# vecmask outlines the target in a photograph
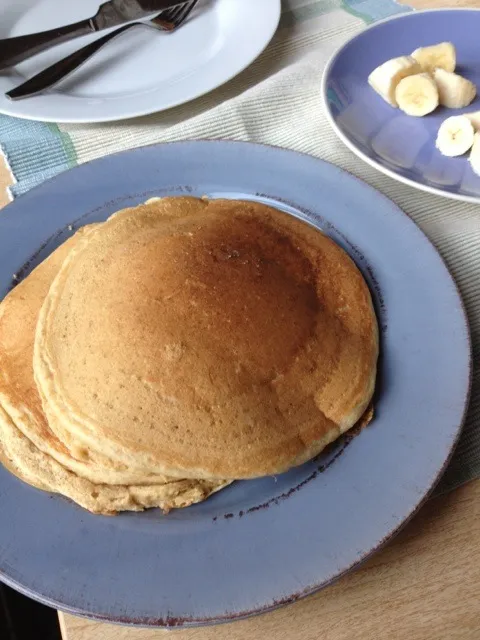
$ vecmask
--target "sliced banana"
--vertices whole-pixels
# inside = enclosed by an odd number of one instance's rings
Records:
[[[436,141],[436,146],[444,156],[453,157],[463,155],[473,146],[475,134],[473,126],[469,119],[464,115],[448,117],[441,125],[439,129]]]
[[[387,61],[372,71],[368,78],[368,82],[379,95],[392,106],[397,107],[398,105],[395,96],[395,91],[398,84],[405,77],[422,72],[418,62],[409,56],[402,56]]]
[[[474,173],[480,176],[480,134],[476,133],[474,138],[474,142],[471,150],[469,159],[472,169]]]
[[[480,111],[475,111],[477,112],[466,113],[462,115],[464,115],[469,119],[473,126],[475,130],[476,131],[480,131]]]
[[[456,51],[454,45],[450,42],[443,42],[435,45],[425,47],[417,48],[411,55],[420,65],[424,71],[431,73],[437,68],[443,69],[449,72],[454,72],[456,65]]]
[[[462,108],[467,106],[472,102],[476,95],[476,86],[470,81],[457,74],[446,71],[438,67],[434,72],[434,78],[438,88],[440,105],[451,108]]]
[[[432,78],[428,73],[421,73],[403,78],[398,84],[395,93],[396,100],[400,109],[409,115],[414,116],[423,116],[435,110],[439,103],[439,95],[435,81]]]

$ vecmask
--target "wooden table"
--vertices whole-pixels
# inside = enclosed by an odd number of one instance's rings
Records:
[[[267,614],[225,625],[188,630],[174,631],[174,640],[364,640],[480,640],[480,480],[470,483],[444,496],[431,500],[393,542],[355,572],[342,578],[334,585],[297,603]],[[64,640],[152,640],[166,637],[166,631],[136,629],[94,622],[60,613],[59,618]],[[0,206],[7,202],[5,187],[12,181],[8,170],[0,160]]]
[[[297,603],[267,614],[225,625],[172,632],[173,640],[480,640],[480,481],[474,481],[442,497],[431,500],[392,543],[355,572],[342,578],[334,585]],[[60,620],[64,640],[159,640],[166,637],[166,631],[134,629],[89,621],[60,613]]]

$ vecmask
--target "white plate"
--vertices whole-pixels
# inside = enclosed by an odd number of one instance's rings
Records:
[[[0,74],[0,112],[22,118],[59,122],[97,122],[117,120],[144,115],[179,105],[207,93],[232,78],[245,68],[263,51],[275,32],[280,16],[280,0],[201,0],[189,19],[176,33],[168,34],[145,28],[132,29],[110,43],[70,77],[45,94],[14,102],[7,99],[4,93],[51,64],[99,37],[96,33],[56,47]],[[68,0],[0,0],[0,39],[49,29],[91,17],[98,10],[99,0],[83,0],[79,3]]]

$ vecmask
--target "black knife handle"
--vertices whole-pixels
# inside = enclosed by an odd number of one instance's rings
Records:
[[[66,77],[84,63],[104,45],[115,37],[132,27],[141,25],[144,23],[131,23],[101,37],[52,65],[16,87],[5,94],[9,99],[14,100],[25,98],[40,93],[53,86]]]
[[[0,40],[0,71],[25,60],[54,46],[91,33],[96,31],[91,20],[84,20],[79,22],[39,33],[31,34]]]

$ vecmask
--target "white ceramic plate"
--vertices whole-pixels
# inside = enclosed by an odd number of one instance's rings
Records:
[[[186,102],[207,93],[232,78],[245,68],[263,51],[275,32],[280,16],[280,0],[201,0],[186,24],[175,33],[167,34],[145,28],[132,29],[110,43],[77,71],[48,93],[14,102],[7,99],[4,93],[51,64],[99,37],[96,33],[56,47],[20,64],[8,71],[0,73],[0,112],[22,118],[59,122],[100,122],[130,118],[163,110]],[[79,3],[68,0],[0,0],[0,39],[49,29],[94,16],[100,0],[83,0]]]

